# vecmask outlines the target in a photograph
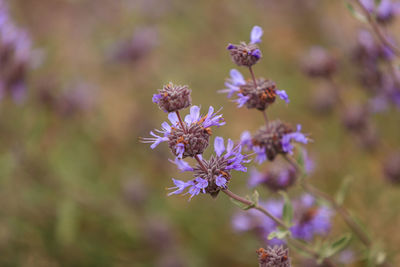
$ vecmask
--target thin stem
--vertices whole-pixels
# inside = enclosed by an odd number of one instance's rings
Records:
[[[257,88],[257,84],[254,73],[251,66],[249,66],[249,70],[252,77],[252,79],[254,83],[255,88]]]
[[[339,213],[345,222],[349,227],[359,238],[364,245],[369,248],[372,243],[370,239],[366,233],[359,226],[354,220],[348,211],[343,206],[339,205],[333,197],[309,184],[306,179],[303,179],[301,185],[305,191],[313,195],[323,199],[329,202],[332,207]],[[299,166],[293,161],[294,160],[286,155],[283,157],[294,167],[298,170],[300,170]]]
[[[266,111],[267,110],[263,110],[262,112],[265,122],[266,125],[268,125],[268,117]]]
[[[355,0],[355,1],[358,5],[364,14],[372,28],[372,29],[378,38],[384,45],[388,47],[398,56],[400,56],[400,49],[391,42],[385,35],[382,30],[379,26],[375,19],[365,7],[361,2],[360,0]]]
[[[186,129],[185,124],[184,124],[179,112],[180,111],[176,111],[176,114],[177,116],[181,126],[184,132],[186,132]]]
[[[238,195],[234,193],[227,189],[223,189],[222,191],[230,197],[246,205],[251,206],[251,208],[257,209],[258,210],[271,219],[280,227],[285,229],[286,230],[290,230],[290,227],[280,219],[271,214],[271,213],[262,207],[258,205],[254,205],[254,203],[253,202]],[[299,241],[290,237],[287,237],[287,239],[288,243],[297,248],[309,254],[314,257],[314,258],[319,259],[319,254],[313,250],[307,247],[306,245]],[[325,258],[324,263],[328,266],[333,267],[337,266],[330,260]]]

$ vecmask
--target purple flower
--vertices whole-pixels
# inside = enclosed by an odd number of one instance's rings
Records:
[[[153,103],[157,103],[157,105],[162,98],[163,98],[162,94],[153,94],[152,101]]]
[[[178,156],[178,158],[182,158],[183,156],[184,151],[185,153],[185,145],[182,143],[178,143],[176,146],[176,153]]]
[[[290,101],[288,96],[285,90],[277,90],[275,91],[278,96],[287,103],[291,102]]]
[[[263,34],[263,29],[259,26],[254,26],[252,29],[250,36],[250,43],[253,44],[259,43],[261,42],[261,38]]]
[[[217,177],[215,181],[216,185],[223,188],[226,187],[227,179],[222,176],[221,175]]]
[[[297,131],[295,132],[284,135],[282,139],[282,148],[284,152],[292,154],[293,146],[291,143],[292,140],[301,143],[306,144],[308,143],[308,139],[307,138],[304,134],[300,132],[301,130],[301,126],[299,123],[297,126]]]
[[[237,103],[239,108],[243,106],[250,98],[250,96],[245,96],[241,93],[238,93],[237,95],[238,97],[239,98],[233,101]]]
[[[218,91],[221,93],[228,93],[228,98],[230,98],[234,93],[239,91],[240,90],[240,86],[246,84],[245,80],[244,80],[243,76],[239,71],[235,69],[231,69],[230,74],[230,78],[226,80],[225,85],[228,88],[224,89]]]
[[[178,169],[182,171],[182,172],[193,171],[193,168],[185,161],[181,159],[177,158],[176,157],[174,161],[170,160],[173,163],[178,167]]]
[[[256,161],[260,164],[267,160],[267,156],[265,152],[265,149],[259,146],[253,146],[252,148],[253,150],[256,154]]]
[[[261,58],[262,56],[262,54],[260,50],[258,49],[254,49],[256,50],[252,50],[250,54],[256,58],[257,60]]]
[[[282,190],[286,190],[295,183],[297,176],[296,168],[295,170],[292,166],[288,166],[281,164],[276,164],[278,165],[273,165],[261,173],[255,169],[252,169],[248,182],[248,186],[251,188],[255,187],[261,184],[269,188],[270,190],[275,191]]]
[[[191,182],[186,182],[172,178],[173,182],[176,185],[173,187],[168,188],[168,190],[177,189],[174,191],[169,193],[168,196],[175,194],[179,194],[182,193],[185,188],[194,184]]]

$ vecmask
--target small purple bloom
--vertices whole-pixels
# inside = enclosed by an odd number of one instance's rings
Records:
[[[181,159],[177,158],[176,157],[174,161],[170,160],[173,163],[177,166],[179,170],[181,170],[183,172],[189,171],[193,171],[193,168],[185,161]]]
[[[190,108],[190,114],[188,114],[185,118],[185,122],[190,125],[198,121],[200,117],[200,108],[197,106],[195,105]]]
[[[242,85],[246,84],[245,80],[243,76],[239,71],[235,69],[231,69],[230,74],[231,79],[233,84],[236,85]]]
[[[241,135],[240,139],[240,143],[243,145],[247,146],[251,146],[252,144],[252,140],[251,133],[248,131],[244,131]]]
[[[261,42],[261,38],[263,34],[263,29],[259,26],[254,26],[252,29],[250,36],[250,43],[253,44],[259,43]]]
[[[250,96],[245,96],[241,93],[239,93],[238,95],[237,93],[238,99],[234,100],[234,102],[238,103],[238,106],[239,108],[243,106],[250,98]]]
[[[308,139],[307,138],[304,134],[300,132],[301,130],[301,126],[299,123],[297,126],[297,131],[292,133],[287,134],[282,137],[282,148],[284,152],[288,153],[292,153],[293,147],[293,146],[291,143],[292,139],[293,140],[300,143],[306,144],[308,143]]]
[[[222,137],[216,137],[214,143],[214,149],[217,155],[217,156],[221,156],[224,151],[225,151],[224,140]]]
[[[161,98],[162,100],[162,95],[160,94],[153,94],[152,101],[153,103],[157,103],[158,104],[160,100]]]
[[[216,185],[220,187],[226,187],[227,179],[222,176],[221,175],[217,177],[215,181]]]
[[[374,9],[375,5],[374,0],[360,0],[360,2],[364,7],[366,9],[370,12],[372,12]]]
[[[223,118],[222,119],[222,114],[218,114],[217,116],[218,110],[217,113],[214,113],[214,109],[211,105],[203,123],[203,127],[206,128],[213,126],[221,126],[225,124],[225,122]]]
[[[236,48],[236,46],[232,44],[230,44],[227,46],[227,50],[230,50]]]
[[[251,51],[251,55],[257,58],[258,59],[260,59],[262,57],[262,53],[261,52],[259,49],[254,49],[256,50]]]
[[[190,182],[186,182],[172,178],[173,182],[175,185],[175,187],[171,187],[167,190],[176,189],[175,191],[169,193],[168,196],[175,194],[179,194],[183,192],[184,189],[193,184]]]
[[[267,160],[267,156],[265,152],[265,149],[259,146],[256,146],[252,147],[253,150],[256,154],[256,161],[260,164],[265,161]]]
[[[183,143],[178,143],[176,146],[176,153],[178,156],[178,158],[182,158],[183,156],[184,151],[185,153],[185,147]]]
[[[205,193],[205,189],[208,185],[208,181],[207,180],[200,177],[198,177],[194,180],[198,183],[193,186],[195,186],[203,191],[203,193]]]
[[[277,90],[275,91],[278,96],[287,103],[291,102],[290,101],[288,96],[285,90]]]

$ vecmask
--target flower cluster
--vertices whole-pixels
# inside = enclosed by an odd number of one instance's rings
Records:
[[[305,134],[301,133],[301,126],[297,124],[297,131],[294,131],[293,127],[286,123],[282,122],[279,120],[275,120],[267,123],[267,125],[262,127],[256,132],[252,135],[247,131],[243,132],[241,137],[241,141],[243,145],[245,145],[256,153],[256,158],[259,163],[261,163],[268,159],[268,160],[273,161],[278,154],[291,154],[293,150],[292,140],[300,143],[307,144],[309,140]]]
[[[26,90],[26,73],[30,63],[31,51],[31,40],[26,32],[16,26],[10,17],[8,8],[3,0],[0,0],[0,63],[2,67],[0,74],[0,99],[4,94],[9,94],[17,102],[23,100]]]
[[[254,108],[263,111],[270,105],[275,102],[276,96],[278,96],[288,104],[289,100],[288,96],[284,90],[277,90],[275,82],[261,77],[256,79],[252,71],[251,67],[258,62],[261,57],[261,52],[256,44],[261,42],[261,38],[263,34],[262,28],[258,26],[254,26],[250,35],[251,42],[247,44],[243,42],[239,45],[235,45],[229,44],[227,49],[229,50],[233,61],[239,66],[247,66],[250,70],[252,77],[252,79],[245,80],[242,74],[237,70],[233,68],[230,72],[230,78],[226,79],[225,86],[228,87],[219,92],[228,93],[228,98],[231,98],[234,93],[238,97],[234,100],[240,108],[245,105],[250,109]]]
[[[151,143],[152,150],[162,142],[167,142],[170,149],[175,158],[173,162],[182,172],[192,172],[194,178],[188,181],[184,181],[176,179],[172,179],[175,186],[168,189],[173,191],[167,195],[180,194],[187,189],[185,194],[189,194],[191,198],[202,193],[209,194],[213,197],[217,196],[220,190],[226,189],[231,177],[231,171],[234,170],[246,172],[247,168],[243,164],[249,162],[248,157],[241,153],[241,144],[235,145],[231,139],[228,140],[226,146],[222,137],[216,137],[214,141],[214,149],[215,153],[207,160],[203,158],[203,153],[209,145],[209,139],[212,134],[211,126],[221,126],[225,124],[221,114],[214,112],[214,108],[210,106],[207,114],[201,116],[200,107],[194,105],[190,107],[190,112],[182,121],[179,110],[191,106],[191,90],[186,86],[174,86],[171,82],[153,96],[153,102],[158,104],[163,111],[169,112],[168,117],[170,123],[166,122],[162,122],[162,129],[149,132],[153,137],[143,138],[142,142],[147,143]],[[187,157],[191,157],[197,160],[197,164],[193,167],[187,162],[182,159]]]
[[[191,167],[186,161],[177,158],[174,162],[181,171],[189,171],[193,172],[194,179],[187,182],[179,180],[173,179],[175,186],[168,189],[173,190],[169,195],[176,194],[181,194],[187,187],[188,189],[186,194],[190,194],[190,199],[194,196],[200,193],[209,194],[213,197],[217,196],[220,190],[227,188],[227,184],[231,179],[231,170],[246,172],[247,168],[242,164],[250,162],[245,155],[241,154],[241,146],[237,145],[235,146],[233,141],[229,139],[225,148],[224,139],[221,137],[216,137],[214,143],[214,152],[216,153],[207,160],[201,157],[195,167]]]
[[[316,202],[315,198],[310,195],[306,194],[293,201],[294,211],[295,209],[293,225],[290,229],[293,237],[305,240],[311,240],[316,235],[324,236],[329,232],[331,225],[331,216],[333,215],[333,211],[326,206],[318,205]],[[279,244],[283,241],[275,239],[269,240],[267,238],[270,233],[276,230],[277,226],[275,222],[259,213],[260,212],[250,210],[249,212],[242,212],[235,214],[232,220],[232,225],[235,230],[240,232],[245,231],[254,231],[266,242],[270,244]],[[281,218],[282,216],[283,201],[279,200],[270,200],[266,202],[260,202],[260,205],[263,207],[276,217]]]
[[[260,172],[255,169],[251,169],[250,176],[248,182],[248,186],[251,188],[255,187],[259,185],[264,185],[273,191],[286,190],[296,182],[297,176],[297,170],[293,166],[289,166],[281,164],[276,164],[278,165],[273,165],[269,168],[263,172]]]

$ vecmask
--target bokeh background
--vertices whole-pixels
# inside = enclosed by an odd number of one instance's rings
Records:
[[[375,242],[386,248],[391,259],[400,264],[399,247],[400,189],[384,179],[381,166],[389,154],[400,147],[400,113],[395,107],[371,117],[378,130],[379,142],[375,149],[365,149],[342,125],[340,110],[324,114],[311,108],[314,95],[322,83],[303,74],[300,61],[312,45],[322,45],[339,59],[338,83],[342,88],[346,101],[357,103],[365,101],[366,95],[357,83],[349,54],[356,41],[357,32],[363,24],[350,15],[342,1],[314,0],[251,1],[229,0],[212,1],[144,0],[8,0],[11,17],[19,27],[28,31],[33,42],[32,65],[28,73],[26,99],[16,102],[8,96],[1,99],[0,107],[0,266],[257,266],[255,249],[265,245],[251,233],[236,233],[231,226],[232,215],[237,209],[224,194],[213,200],[207,195],[196,197],[189,203],[186,197],[166,196],[172,178],[185,179],[167,159],[173,157],[165,144],[152,151],[148,145],[139,143],[138,139],[163,122],[167,117],[151,100],[152,94],[168,81],[189,85],[192,89],[193,103],[206,108],[210,105],[222,109],[227,125],[215,130],[213,134],[238,140],[243,130],[255,131],[264,120],[258,111],[239,109],[223,95],[216,92],[224,87],[224,80],[234,66],[225,48],[229,42],[247,41],[253,24],[264,28],[263,41],[260,46],[264,56],[255,68],[255,73],[274,80],[292,98],[289,105],[277,104],[268,110],[269,118],[279,118],[294,124],[302,123],[304,132],[310,133],[314,142],[306,146],[317,167],[312,177],[312,183],[330,193],[336,192],[343,177],[350,176],[354,179],[345,205],[355,211],[371,232]],[[250,192],[246,185],[247,174],[236,174],[230,184],[231,190],[244,195]],[[340,218],[335,217],[332,236],[347,229]],[[269,191],[260,189],[263,199],[273,196]],[[396,21],[389,29],[394,32],[400,30]]]

